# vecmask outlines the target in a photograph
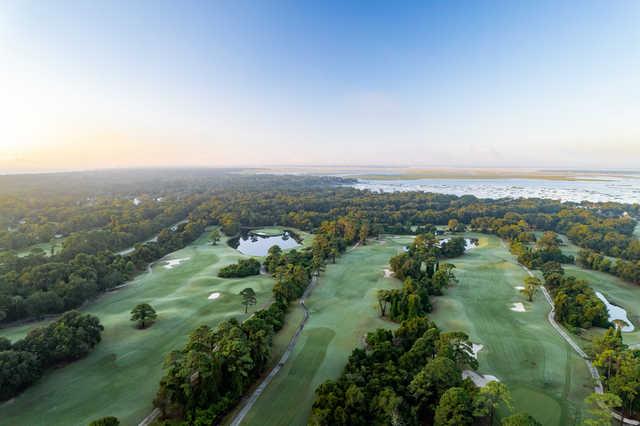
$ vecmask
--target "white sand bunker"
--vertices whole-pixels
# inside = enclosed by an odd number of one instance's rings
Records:
[[[215,293],[211,293],[208,298],[210,300],[214,300],[220,297],[221,294],[218,292],[213,292]]]
[[[635,328],[629,319],[626,310],[620,306],[614,305],[608,301],[604,295],[600,292],[596,290],[596,295],[605,305],[607,309],[608,313],[608,320],[613,323],[614,323],[617,328],[621,328],[621,332],[633,332]]]
[[[492,375],[482,375],[478,373],[471,370],[463,370],[462,375],[463,379],[470,378],[476,386],[480,387],[484,387],[489,383],[493,381],[499,381],[499,379]]]
[[[526,310],[522,302],[516,302],[512,304],[511,310],[517,312],[526,312]]]
[[[478,344],[472,343],[471,347],[468,348],[467,352],[472,356],[477,359],[477,356],[480,350],[482,350],[484,346],[482,344]]]
[[[516,286],[515,289],[518,290],[522,290],[526,287],[522,286]]]
[[[393,272],[390,269],[386,268],[384,270],[384,277],[389,278],[393,276]]]
[[[166,261],[166,263],[164,266],[164,268],[169,269],[173,269],[173,268],[178,266],[183,262],[189,260],[190,258],[186,257],[188,258],[173,259]]]

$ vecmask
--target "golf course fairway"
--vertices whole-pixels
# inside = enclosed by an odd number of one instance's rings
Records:
[[[306,425],[313,401],[316,387],[328,379],[336,379],[342,371],[353,349],[362,344],[365,333],[381,327],[391,328],[397,326],[378,317],[376,294],[378,289],[396,287],[399,283],[396,279],[383,277],[390,257],[396,254],[411,241],[411,237],[392,238],[388,237],[380,241],[370,240],[368,244],[347,252],[338,259],[335,265],[329,264],[307,301],[310,317],[291,356],[288,361],[258,399],[243,421],[242,425]]]
[[[592,270],[588,270],[576,265],[565,265],[564,267],[567,274],[575,276],[576,278],[586,280],[593,289],[602,293],[610,303],[621,307],[625,309],[629,318],[635,327],[634,332],[623,332],[622,334],[624,343],[630,345],[638,345],[640,342],[640,306],[637,302],[640,298],[640,287],[607,273]],[[590,338],[595,334],[603,333],[605,329],[599,328],[593,328],[584,334],[588,339],[578,341],[584,346],[590,344]]]
[[[466,332],[474,343],[484,345],[478,356],[480,373],[494,375],[508,386],[512,394],[515,410],[533,414],[539,422],[547,426],[561,426],[579,424],[583,416],[583,399],[593,391],[591,379],[585,363],[548,323],[547,317],[550,307],[539,291],[532,304],[514,287],[522,285],[526,273],[497,237],[480,234],[471,234],[467,236],[480,238],[479,247],[470,250],[463,256],[452,261],[457,266],[455,271],[459,283],[449,288],[444,296],[433,298],[434,312],[429,316],[445,331],[457,330]],[[513,311],[514,303],[523,303],[526,312]]]
[[[257,294],[257,304],[249,313],[271,300],[272,278],[265,275],[236,279],[221,279],[216,276],[220,268],[245,257],[222,241],[216,246],[211,246],[206,233],[194,243],[153,264],[151,272],[143,273],[124,288],[101,296],[98,300],[89,304],[83,311],[98,316],[104,327],[102,340],[86,358],[47,373],[37,382],[15,398],[0,405],[0,424],[23,425],[84,425],[103,416],[117,416],[123,425],[135,425],[152,410],[152,401],[162,374],[163,361],[168,353],[183,346],[192,330],[203,323],[212,326],[227,318],[244,318],[239,291],[251,286]],[[150,303],[158,313],[157,322],[147,329],[138,331],[130,320],[130,310],[139,303]],[[15,339],[24,335],[29,329],[41,324],[33,323],[26,326],[2,330],[0,334]],[[180,260],[178,264],[169,269],[167,260]],[[221,293],[218,298],[210,300],[209,295],[215,292]]]

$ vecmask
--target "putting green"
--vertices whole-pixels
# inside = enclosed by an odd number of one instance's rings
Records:
[[[251,229],[251,232],[258,235],[265,236],[278,236],[283,234],[285,230],[284,228],[272,227],[264,227],[266,228]]]
[[[244,420],[242,425],[306,425],[314,398],[315,388],[328,379],[336,379],[342,371],[354,347],[361,346],[365,333],[381,327],[391,328],[397,326],[380,318],[377,310],[376,295],[377,289],[398,287],[398,281],[392,278],[385,278],[383,270],[387,267],[389,259],[412,240],[408,237],[393,238],[387,237],[379,241],[372,240],[369,244],[350,251],[339,258],[336,265],[329,265],[314,289],[306,304],[310,311],[310,318],[289,360],[259,398]]]
[[[256,309],[270,300],[273,281],[269,276],[257,276],[240,279],[217,279],[218,269],[245,257],[222,242],[215,246],[208,244],[208,232],[191,245],[170,255],[166,259],[187,259],[171,269],[166,268],[167,262],[157,262],[150,273],[142,274],[127,287],[102,296],[82,311],[97,315],[105,328],[102,341],[88,357],[48,373],[14,400],[0,405],[0,423],[18,425],[85,425],[91,420],[109,415],[117,416],[124,425],[135,425],[151,411],[153,398],[162,374],[163,360],[168,353],[183,346],[190,332],[201,324],[215,325],[222,320],[234,317],[242,319],[241,297],[237,294],[245,287],[252,287],[257,294],[258,302]],[[131,310],[137,303],[148,302],[158,311],[158,320],[150,329],[136,330],[129,319]],[[3,330],[0,334],[16,339],[38,324],[33,323],[27,326]],[[207,298],[214,291],[222,294],[215,301]]]
[[[542,294],[538,293],[533,303],[527,302],[515,287],[522,285],[526,273],[497,237],[470,233],[466,236],[480,238],[479,246],[470,250],[463,256],[452,261],[456,266],[456,275],[460,282],[447,290],[445,295],[434,299],[434,312],[429,316],[444,330],[459,330],[468,333],[474,343],[482,344],[484,348],[479,353],[480,373],[493,375],[509,386],[513,396],[515,410],[532,413],[543,425],[566,425],[579,424],[583,414],[583,400],[592,390],[591,379],[585,363],[548,323],[547,314],[550,309]],[[510,309],[517,302],[523,303],[527,312],[517,312]]]

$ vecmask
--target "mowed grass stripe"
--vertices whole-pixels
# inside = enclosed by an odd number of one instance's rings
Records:
[[[457,266],[456,273],[460,283],[449,288],[444,296],[434,298],[435,309],[431,317],[441,328],[448,331],[461,330],[469,334],[473,342],[485,345],[479,355],[480,373],[495,375],[509,386],[513,394],[516,409],[532,413],[544,425],[565,425],[578,424],[583,414],[583,400],[592,390],[589,374],[583,361],[555,331],[547,321],[548,305],[541,294],[537,295],[533,303],[527,302],[515,287],[521,285],[526,274],[497,237],[478,234],[470,234],[480,239],[480,245],[452,262]],[[515,312],[510,309],[514,302],[524,303],[526,312]]]
[[[389,258],[399,252],[412,239],[408,238],[385,238],[381,241],[372,241],[367,245],[348,252],[338,259],[337,265],[329,265],[307,301],[311,316],[291,358],[261,396],[245,418],[243,425],[306,425],[313,401],[316,387],[328,379],[336,379],[342,371],[353,349],[361,345],[365,333],[380,327],[392,328],[397,326],[380,318],[376,308],[376,294],[378,289],[400,286],[399,280],[384,277],[383,269],[387,267]]]

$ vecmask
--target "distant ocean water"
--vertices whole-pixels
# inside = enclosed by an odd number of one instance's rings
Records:
[[[458,195],[473,195],[480,198],[523,198],[532,197],[554,199],[565,201],[578,202],[582,201],[603,202],[610,201],[624,203],[640,203],[640,175],[627,177],[616,177],[610,175],[595,178],[603,180],[591,181],[564,181],[528,179],[426,179],[404,180],[371,180],[361,179],[353,186],[360,189],[388,192],[407,191],[419,191]]]

